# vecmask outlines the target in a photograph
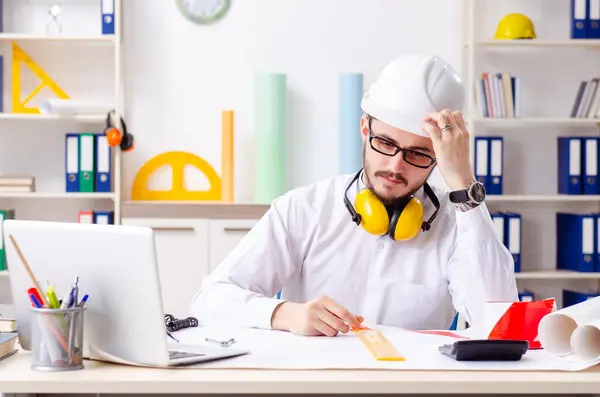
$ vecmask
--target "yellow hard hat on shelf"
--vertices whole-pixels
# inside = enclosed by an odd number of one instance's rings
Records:
[[[534,26],[530,18],[522,14],[517,13],[513,13],[505,16],[498,25],[494,38],[497,39],[532,39],[536,38]]]

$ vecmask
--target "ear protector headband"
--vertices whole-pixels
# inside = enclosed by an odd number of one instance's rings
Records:
[[[120,124],[122,127],[122,133],[112,121],[115,112],[112,111],[108,113],[106,121],[106,127],[104,131],[106,135],[108,143],[111,147],[119,146],[122,151],[128,152],[133,150],[134,146],[134,139],[133,135],[127,132],[127,128],[125,123],[122,117],[120,117]]]
[[[359,177],[363,169],[356,174],[345,190],[344,201],[345,205],[352,217],[352,221],[364,228],[368,232],[375,235],[387,235],[395,241],[405,241],[411,239],[421,231],[428,231],[440,208],[440,204],[431,187],[425,182],[424,191],[434,205],[436,209],[427,221],[424,221],[424,208],[420,199],[413,195],[408,196],[398,205],[392,208],[390,215],[386,207],[374,194],[370,189],[364,188],[356,195],[354,207],[350,202],[347,194],[349,189]]]

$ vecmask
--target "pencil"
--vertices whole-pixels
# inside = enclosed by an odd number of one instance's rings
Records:
[[[21,251],[19,246],[12,235],[9,235],[9,237],[16,250],[17,253],[26,271],[31,279],[41,298],[43,302],[44,307],[50,307],[50,306],[46,298],[44,293],[29,266]]]

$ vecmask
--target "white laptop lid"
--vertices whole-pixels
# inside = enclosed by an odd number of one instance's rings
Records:
[[[138,226],[106,225],[15,220],[6,220],[3,224],[6,252],[15,317],[18,323],[21,344],[24,349],[30,350],[30,337],[29,312],[31,305],[27,291],[33,284],[8,236],[14,237],[35,276],[43,288],[47,279],[53,284],[59,299],[65,295],[75,276],[79,276],[79,300],[85,295],[89,295],[84,316],[84,357],[112,361],[117,358],[130,362],[152,365],[166,365],[169,360],[159,278],[153,232],[150,228]]]

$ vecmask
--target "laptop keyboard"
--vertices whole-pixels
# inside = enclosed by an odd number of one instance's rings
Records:
[[[202,353],[195,353],[179,351],[171,350],[169,352],[169,358],[172,359],[178,359],[192,357],[204,356],[206,354]]]

